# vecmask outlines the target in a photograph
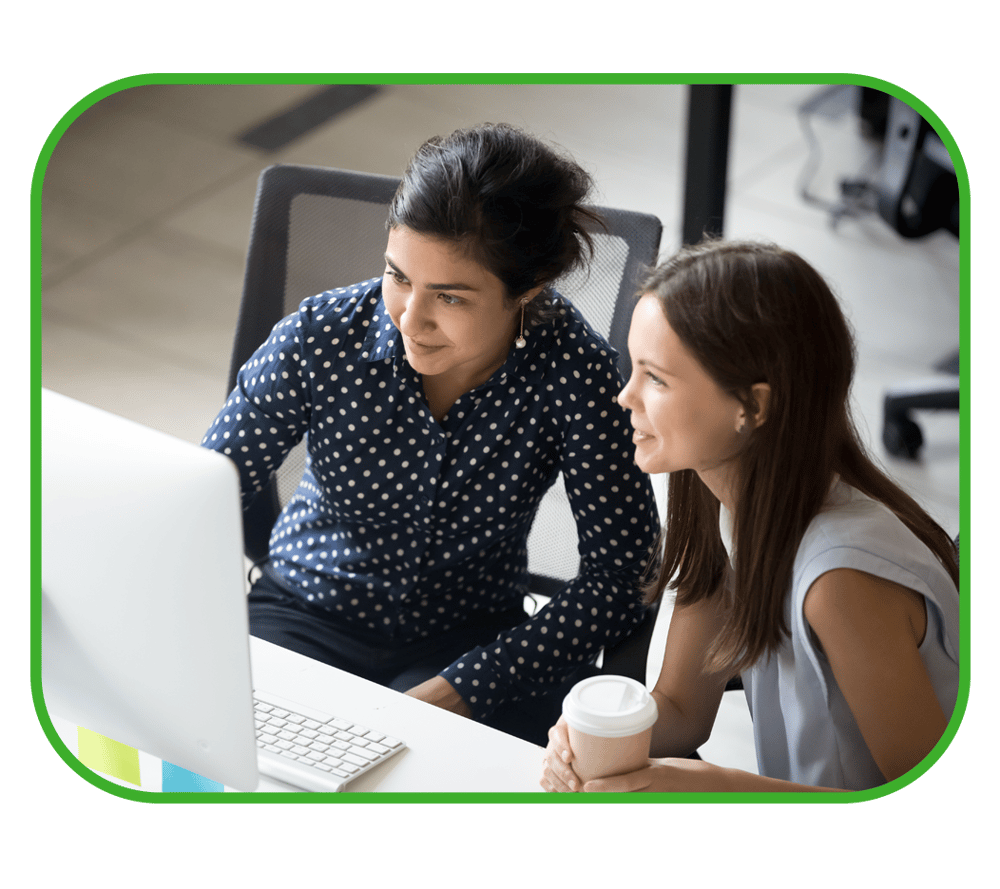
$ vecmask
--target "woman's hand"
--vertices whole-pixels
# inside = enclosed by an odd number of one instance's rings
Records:
[[[545,753],[543,772],[540,784],[547,792],[669,792],[673,793],[761,791],[768,792],[804,792],[827,791],[831,789],[794,783],[716,765],[702,760],[683,758],[666,758],[650,759],[647,766],[623,775],[591,780],[584,783],[572,768],[573,756],[564,719],[560,717],[559,721],[549,731],[549,741]]]
[[[699,760],[667,758],[650,760],[648,766],[620,776],[590,780],[585,784],[572,768],[573,756],[564,719],[560,717],[559,721],[549,730],[549,740],[545,754],[543,773],[540,784],[547,792],[679,792],[729,790],[729,770]]]
[[[584,792],[706,792],[732,790],[729,770],[704,761],[684,758],[651,759],[647,767],[619,776],[592,780],[583,785]]]
[[[451,684],[441,676],[436,676],[408,690],[406,694],[467,718],[471,718],[472,712],[468,705]]]
[[[649,766],[621,776],[591,780],[582,787],[585,792],[669,792],[674,793],[699,792],[829,792],[833,789],[795,783],[716,765],[704,761],[685,758],[664,758],[650,760]]]
[[[542,777],[539,784],[548,792],[579,792],[584,784],[572,769],[573,756],[569,743],[567,727],[564,718],[560,717],[558,721],[548,732],[549,741],[546,749]]]
[[[547,792],[672,792],[731,789],[725,786],[727,770],[699,760],[679,759],[650,760],[647,767],[619,776],[583,782],[573,769],[573,755],[564,718],[560,718],[548,732],[549,740],[545,753],[543,772],[540,784]]]

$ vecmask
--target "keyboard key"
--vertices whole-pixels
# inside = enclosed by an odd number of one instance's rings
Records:
[[[340,757],[331,755],[326,755],[323,761],[327,764],[334,767],[347,770],[357,771],[357,767],[351,764],[344,762]]]
[[[343,761],[360,766],[365,766],[369,764],[369,761],[357,756],[353,753],[343,753],[345,754],[341,757]]]
[[[346,781],[367,771],[405,746],[402,742],[350,721],[290,702],[283,703],[281,697],[268,695],[269,700],[255,699],[255,730],[258,748],[306,770],[294,773],[284,772],[275,762],[272,776],[305,789],[318,790],[344,789],[342,785],[323,784],[330,778]],[[269,758],[261,757],[261,771],[268,775]],[[308,778],[307,770],[315,770],[316,780]]]

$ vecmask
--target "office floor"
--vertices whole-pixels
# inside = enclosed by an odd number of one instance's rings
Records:
[[[682,86],[492,85],[390,85],[277,149],[254,148],[237,137],[309,99],[323,87],[304,85],[149,85],[111,95],[78,118],[59,142],[47,170],[43,195],[42,384],[48,387],[196,443],[224,400],[231,335],[235,326],[256,177],[271,162],[297,162],[399,175],[409,155],[428,136],[486,120],[516,123],[565,147],[596,177],[598,203],[655,213],[664,221],[663,251],[679,245],[687,88]],[[796,184],[811,154],[796,111],[822,88],[814,85],[754,85],[735,88],[725,234],[768,238],[800,252],[827,276],[843,300],[858,334],[860,362],[855,392],[856,412],[884,466],[952,533],[959,530],[959,423],[954,413],[920,415],[927,445],[916,464],[888,458],[880,442],[882,393],[891,384],[932,375],[931,364],[956,348],[959,337],[959,251],[954,238],[941,232],[919,241],[904,241],[873,215],[831,225],[825,212],[801,200]],[[878,148],[861,136],[856,118],[833,104],[811,123],[822,152],[810,191],[832,201],[838,179],[870,172]],[[729,693],[712,741],[702,750],[707,759],[746,768],[756,768],[743,696]],[[662,647],[669,611],[659,623],[650,656],[651,678]]]

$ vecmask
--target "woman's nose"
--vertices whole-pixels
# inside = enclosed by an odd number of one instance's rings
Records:
[[[634,410],[635,404],[633,399],[634,391],[633,383],[635,379],[634,372],[620,391],[618,397],[619,404],[629,410]]]
[[[420,294],[412,293],[406,303],[400,322],[400,328],[404,334],[411,337],[433,329],[436,325],[433,314],[433,302]]]

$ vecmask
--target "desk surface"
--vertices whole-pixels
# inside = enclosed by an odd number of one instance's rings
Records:
[[[319,710],[350,719],[405,741],[408,748],[347,785],[349,792],[435,792],[510,793],[539,792],[543,750],[537,746],[253,637],[249,638],[254,687]],[[162,760],[138,750],[140,781],[130,783],[110,774],[103,775],[125,787],[152,792],[162,791]],[[78,742],[76,725],[50,712],[51,722],[71,753],[77,755]],[[295,788],[261,775],[258,792],[298,792]]]
[[[258,639],[251,637],[251,659],[255,687],[356,722],[406,741],[407,749],[349,784],[349,791],[400,792],[539,792],[543,750],[537,746]],[[257,792],[295,790],[263,776]]]

